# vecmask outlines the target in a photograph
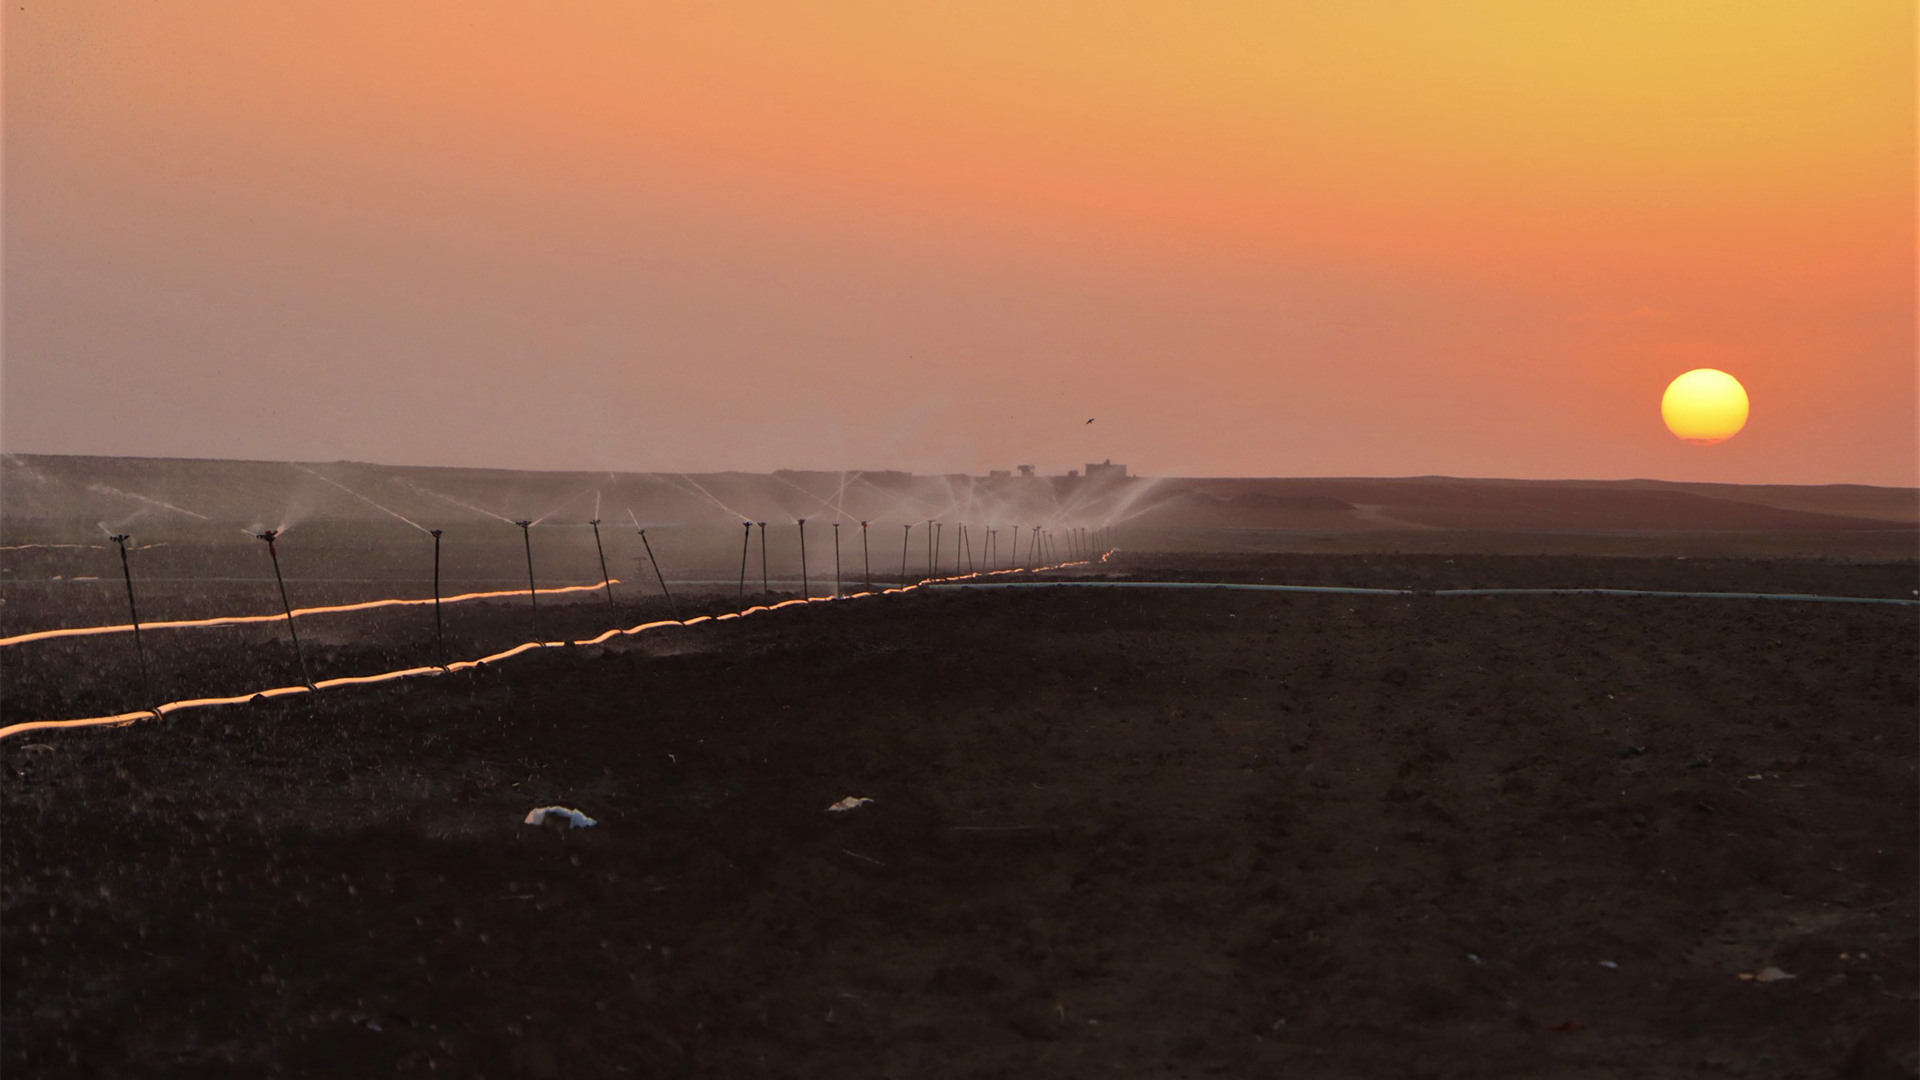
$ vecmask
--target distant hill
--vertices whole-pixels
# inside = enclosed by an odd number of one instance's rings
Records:
[[[647,524],[725,524],[741,520],[912,523],[933,519],[1025,527],[1106,524],[1361,532],[1438,530],[1627,532],[1896,531],[1920,528],[1920,490],[1852,485],[1813,486],[1690,484],[1649,481],[1542,481],[1449,478],[978,478],[959,475],[920,476],[894,471],[726,473],[543,472],[380,465],[355,462],[306,463],[85,456],[0,455],[0,529],[77,529],[91,534],[137,522],[142,531],[203,525],[248,528],[308,520],[413,522],[425,528],[527,519],[577,524],[591,518]]]

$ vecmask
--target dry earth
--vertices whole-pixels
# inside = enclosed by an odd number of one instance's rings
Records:
[[[864,599],[649,635],[615,648],[555,650],[483,672],[1,742],[0,1014],[8,1076],[333,1076],[435,1071],[486,1076],[1884,1076],[1913,1048],[1916,1003],[1917,629],[1912,609],[1707,600],[1287,596],[1211,591],[1010,590]],[[1913,563],[1852,567],[1803,562],[1390,558],[1214,557],[1121,564],[1117,573],[1423,586],[1555,584],[1908,593]],[[581,808],[600,825],[563,835],[522,826],[527,810],[553,802]],[[474,635],[513,638],[522,611],[475,610]],[[231,648],[233,677],[268,666],[266,640]],[[119,657],[94,667],[96,698],[125,690]],[[824,808],[850,794],[875,801],[845,815]]]

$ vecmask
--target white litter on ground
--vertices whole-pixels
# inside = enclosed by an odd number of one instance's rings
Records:
[[[855,797],[849,796],[838,801],[827,808],[827,812],[834,813],[844,813],[873,802],[870,798]]]
[[[529,811],[524,823],[530,826],[539,826],[544,825],[555,828],[582,828],[595,826],[597,821],[576,810],[559,806],[550,806]]]

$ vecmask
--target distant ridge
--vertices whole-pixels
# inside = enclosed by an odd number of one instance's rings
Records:
[[[1087,523],[1121,518],[1141,526],[1295,529],[1325,531],[1842,532],[1920,529],[1920,490],[1859,485],[1729,485],[1656,481],[1527,480],[1442,477],[1176,478],[1109,480],[1057,477],[994,479],[884,471],[780,470],[770,474],[543,471],[385,465],[347,461],[297,463],[238,460],[8,454],[0,457],[0,524],[76,522],[90,530],[137,518],[143,529],[208,522],[266,526],[285,515],[344,521],[382,520],[393,514],[427,526],[550,516],[556,524],[585,522],[596,506],[605,520],[688,524],[767,520],[919,522],[928,519]]]

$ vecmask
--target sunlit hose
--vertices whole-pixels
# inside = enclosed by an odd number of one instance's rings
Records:
[[[218,617],[198,620],[141,621],[140,630],[213,627],[261,623],[286,622],[287,614]],[[133,632],[133,624],[99,626],[66,628],[28,633],[0,639],[1,647],[57,638]],[[435,598],[384,599],[341,605],[291,609],[294,617],[362,611],[392,606],[435,605]],[[470,593],[440,598],[440,604],[505,597],[525,597],[528,590],[516,589]],[[541,595],[556,595],[599,590],[622,581],[609,578],[599,583],[537,589]]]
[[[0,727],[0,739],[37,730],[98,726],[121,726],[187,709],[240,704],[343,687],[372,684],[416,677],[429,677],[478,668],[545,648],[598,645],[618,636],[630,636],[671,627],[691,627],[702,623],[726,621],[810,604],[839,602],[879,596],[898,595],[932,586],[962,583],[986,574],[970,574],[925,581],[919,584],[846,595],[798,598],[714,616],[698,616],[683,620],[660,620],[603,632],[595,637],[571,641],[532,641],[473,660],[457,661],[443,666],[424,666],[376,674],[317,680],[310,686],[284,686],[233,696],[192,699],[165,703],[153,708],[107,716],[62,720],[30,721]],[[1027,570],[1007,570],[991,572],[995,574],[1054,571],[1087,564],[1083,562],[1069,562]],[[296,609],[295,615],[324,610],[359,610],[364,604],[341,609]],[[574,591],[600,589],[598,584],[546,591]],[[372,606],[396,603],[432,603],[431,599],[418,601],[379,601]],[[477,595],[524,595],[520,590]],[[284,617],[277,616],[266,619],[249,618],[243,621],[274,621]],[[142,623],[143,628],[169,624]],[[109,628],[87,628],[108,633]]]

